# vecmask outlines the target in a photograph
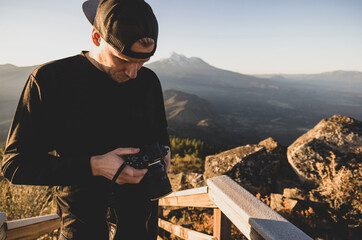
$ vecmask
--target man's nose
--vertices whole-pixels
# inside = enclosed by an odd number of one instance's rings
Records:
[[[130,65],[126,68],[125,73],[129,78],[133,79],[137,77],[138,67],[138,63],[131,63],[133,64],[128,64]]]

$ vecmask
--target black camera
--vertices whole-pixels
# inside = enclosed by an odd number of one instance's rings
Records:
[[[152,144],[144,146],[140,148],[140,152],[136,154],[132,154],[123,156],[127,165],[131,166],[137,169],[142,169],[147,168],[148,170],[142,181],[144,181],[146,185],[147,196],[153,201],[163,197],[171,193],[172,191],[171,185],[165,169],[163,159],[168,153],[169,149],[157,142]]]
[[[120,167],[114,176],[111,182],[111,193],[109,199],[108,206],[106,214],[106,222],[108,226],[109,234],[109,239],[111,240],[115,239],[118,234],[117,229],[118,222],[118,218],[116,210],[114,205],[116,201],[114,190],[116,180],[126,165],[132,166],[137,169],[142,169],[147,168],[148,170],[142,181],[144,181],[146,185],[146,193],[148,198],[152,201],[156,200],[165,196],[171,193],[172,191],[171,185],[167,175],[163,161],[163,157],[167,156],[169,149],[161,144],[160,146],[157,142],[152,144],[144,146],[140,148],[140,152],[136,154],[126,155],[123,156],[125,161]]]

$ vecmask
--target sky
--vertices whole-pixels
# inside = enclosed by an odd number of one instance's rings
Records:
[[[289,73],[316,73],[339,70],[354,71],[362,71],[362,0],[146,0],[152,7],[159,23],[159,32],[158,49],[151,61],[156,61],[169,56],[172,51],[189,57],[199,57],[215,67],[246,74]],[[0,0],[0,27],[2,35],[0,39],[0,65],[9,63],[19,66],[27,66],[40,64],[53,60],[71,56],[92,48],[91,37],[92,27],[84,16],[81,7],[84,0],[18,0],[14,1]]]

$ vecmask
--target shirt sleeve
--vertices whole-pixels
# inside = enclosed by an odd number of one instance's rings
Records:
[[[15,184],[36,185],[68,185],[80,183],[88,180],[92,177],[90,165],[90,156],[85,156],[59,157],[49,153],[54,150],[54,141],[50,138],[51,134],[51,130],[48,126],[47,114],[50,104],[44,95],[49,89],[40,86],[34,75],[30,75],[20,98],[7,140],[3,160],[2,170],[5,177]]]

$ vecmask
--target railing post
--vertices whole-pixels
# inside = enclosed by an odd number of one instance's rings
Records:
[[[217,208],[218,209],[214,209],[214,221],[213,236],[217,238],[219,240],[230,240],[231,238],[231,223],[229,219],[223,214],[221,210]]]
[[[5,240],[6,238],[6,231],[5,227],[6,217],[6,213],[2,212],[0,212],[0,240]]]
[[[160,206],[158,208],[158,218],[163,218],[163,208],[164,207]]]

